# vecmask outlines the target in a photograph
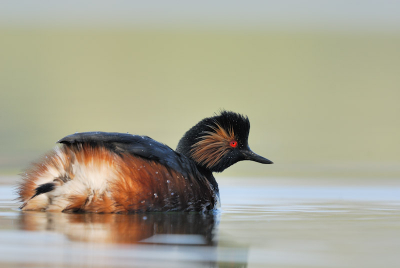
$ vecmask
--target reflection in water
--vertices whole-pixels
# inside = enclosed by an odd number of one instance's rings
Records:
[[[52,231],[65,234],[71,240],[75,241],[130,244],[134,243],[153,244],[172,244],[195,245],[216,246],[213,239],[218,215],[209,214],[187,213],[155,213],[124,215],[120,214],[77,214],[55,213],[31,212],[25,212],[20,214],[20,228],[24,230],[37,231],[43,230]]]
[[[28,263],[33,267],[44,267],[50,265],[80,265],[112,267],[131,267],[133,262],[138,267],[218,267],[226,265],[230,267],[247,267],[248,255],[248,248],[232,245],[226,246],[227,240],[223,241],[223,247],[217,247],[218,241],[218,228],[220,214],[178,213],[153,213],[125,215],[121,214],[82,214],[50,213],[29,211],[17,213],[17,221],[18,229],[29,232],[16,233],[6,244],[12,241],[26,241],[18,244],[18,255],[12,254],[8,256],[9,262],[16,263]],[[72,243],[66,243],[62,237],[51,235],[55,233],[60,234]],[[36,253],[32,253],[32,242],[35,246]]]
[[[89,262],[94,265],[117,266],[131,266],[133,261],[136,265],[155,267],[164,266],[166,260],[171,267],[218,267],[223,264],[229,263],[230,267],[247,267],[247,250],[235,249],[217,249],[216,229],[219,223],[219,214],[177,213],[152,213],[127,215],[117,214],[80,214],[29,212],[19,213],[17,222],[19,229],[34,232],[25,233],[24,236],[40,233],[40,240],[49,241],[35,248],[40,252],[47,252],[45,260],[39,255],[30,255],[31,249],[30,241],[36,241],[38,237],[24,238],[27,242],[26,249],[19,247],[24,256],[22,262],[32,264],[32,267],[41,267],[45,264],[65,264],[74,265]],[[44,239],[52,233],[61,233],[72,243],[58,243],[63,239],[51,240]],[[21,262],[13,259],[17,256],[10,255],[10,262]],[[66,259],[65,254],[71,250],[72,254]],[[65,247],[69,248],[69,251],[65,251]]]
[[[377,267],[394,268],[400,267],[399,248],[400,208],[400,188],[396,186],[388,188],[380,186],[366,187],[272,186],[247,187],[241,184],[236,187],[222,187],[224,204],[220,224],[218,215],[204,215],[183,213],[122,215],[72,214],[33,212],[20,212],[17,208],[11,188],[0,187],[0,267],[172,267],[176,268],[197,267],[298,267],[354,267],[373,268]]]

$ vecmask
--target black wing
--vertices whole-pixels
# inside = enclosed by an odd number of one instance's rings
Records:
[[[176,152],[166,145],[156,141],[150,137],[130,134],[106,132],[85,132],[81,133],[78,133],[67,136],[57,142],[68,145],[79,144],[89,144],[95,146],[103,146],[118,154],[127,153],[137,156],[156,161],[181,173],[182,175],[187,176],[188,172],[198,173],[197,169],[190,159]]]

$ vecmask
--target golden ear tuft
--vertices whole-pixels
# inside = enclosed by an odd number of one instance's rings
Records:
[[[200,137],[200,140],[196,143],[192,145],[191,155],[194,160],[200,164],[204,165],[208,168],[211,168],[216,165],[227,152],[231,149],[230,142],[235,140],[235,136],[233,128],[225,129],[217,122],[214,122],[215,126],[209,126],[213,131],[204,131],[205,136]]]

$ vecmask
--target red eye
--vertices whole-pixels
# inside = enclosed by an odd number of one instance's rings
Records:
[[[231,147],[236,148],[238,144],[237,141],[231,141],[230,144]]]

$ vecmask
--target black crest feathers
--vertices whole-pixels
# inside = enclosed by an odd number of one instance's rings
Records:
[[[227,111],[223,111],[219,114],[202,120],[187,132],[181,140],[178,145],[177,151],[182,153],[194,160],[199,165],[204,167],[212,171],[218,172],[223,170],[220,164],[224,157],[226,157],[233,149],[230,145],[231,142],[235,142],[239,148],[247,148],[247,143],[250,127],[250,123],[247,117],[237,113]]]

